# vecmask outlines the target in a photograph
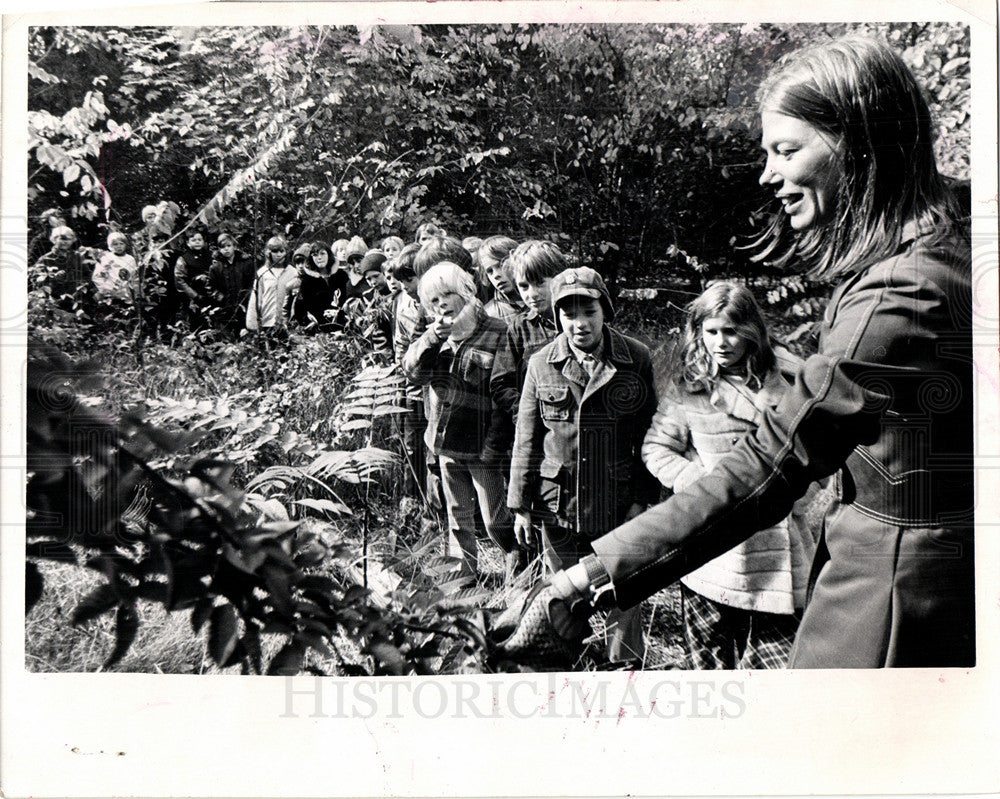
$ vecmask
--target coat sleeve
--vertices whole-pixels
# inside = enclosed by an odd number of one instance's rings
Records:
[[[188,283],[187,278],[187,265],[183,257],[179,257],[175,262],[174,279],[175,288],[184,295],[190,299],[196,298],[196,293]]]
[[[259,326],[259,322],[257,310],[258,302],[258,287],[259,281],[254,278],[247,306],[246,321],[246,328],[249,330],[258,330]]]
[[[642,458],[648,469],[658,480],[661,485],[673,491],[680,491],[706,472],[702,466],[687,455],[691,450],[691,439],[687,416],[681,403],[673,398],[666,398],[655,413],[641,448]]]
[[[523,355],[512,330],[508,329],[501,342],[496,355],[490,379],[490,390],[495,408],[496,418],[497,438],[500,448],[506,450],[513,439],[515,424],[521,393],[519,370],[520,359]]]
[[[519,364],[523,355],[523,350],[516,339],[513,330],[508,329],[498,350],[491,375],[491,391],[498,407],[507,412],[513,418],[517,415],[521,393],[519,382]]]
[[[291,318],[292,311],[301,287],[301,281],[297,273],[290,278],[285,289],[283,305],[279,319],[279,325],[285,325]]]
[[[440,352],[441,342],[432,330],[428,329],[419,337],[410,344],[402,361],[402,368],[407,377],[416,384],[428,384],[435,374]]]
[[[524,386],[520,399],[513,445],[507,503],[508,507],[515,511],[530,510],[535,496],[542,458],[544,437],[546,432],[538,407],[535,371],[529,363]]]
[[[639,369],[639,375],[643,393],[643,399],[633,427],[634,437],[632,444],[634,462],[633,473],[635,482],[634,501],[643,505],[656,502],[660,495],[660,485],[655,477],[643,462],[642,453],[643,442],[657,408],[657,400],[652,363],[647,349],[643,348]]]
[[[875,443],[880,433],[880,415],[887,399],[874,389],[873,371],[886,368],[821,353],[808,360],[779,406],[767,411],[755,435],[745,437],[703,479],[593,542],[592,547],[613,579],[618,606],[629,607],[788,515],[795,500],[804,494],[812,481],[829,475],[839,468],[857,445]]]

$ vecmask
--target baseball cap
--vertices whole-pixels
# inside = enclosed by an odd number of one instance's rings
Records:
[[[606,322],[612,321],[615,314],[610,295],[602,278],[597,271],[589,267],[576,267],[565,270],[554,277],[550,288],[553,317],[558,328],[558,306],[561,301],[574,296],[580,296],[599,300],[603,308]]]

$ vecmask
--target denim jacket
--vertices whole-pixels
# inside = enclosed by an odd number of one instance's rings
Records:
[[[786,515],[811,482],[840,470],[839,502],[872,523],[872,536],[883,536],[888,556],[907,528],[971,530],[973,498],[971,284],[969,243],[950,238],[932,245],[909,224],[899,253],[848,278],[832,295],[821,330],[819,352],[807,360],[779,406],[767,410],[756,434],[743,438],[702,480],[593,542],[593,548],[613,579],[618,604],[627,608]],[[939,554],[912,559],[923,575],[920,580],[888,587],[898,602],[909,592],[924,591],[922,604],[932,600],[935,572],[949,561]],[[849,566],[861,574],[886,559],[861,554]]]

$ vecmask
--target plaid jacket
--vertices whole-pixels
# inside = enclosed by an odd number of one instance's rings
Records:
[[[402,361],[403,372],[415,383],[428,386],[426,411],[428,423],[424,442],[434,454],[465,458],[476,457],[492,460],[497,450],[495,438],[497,415],[489,390],[491,373],[496,353],[506,331],[505,323],[487,315],[480,304],[476,306],[477,324],[472,334],[458,345],[457,352],[448,347],[429,329],[411,344]]]

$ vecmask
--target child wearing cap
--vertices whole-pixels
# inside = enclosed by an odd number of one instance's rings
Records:
[[[461,558],[463,575],[475,576],[477,565],[475,508],[477,500],[486,533],[507,555],[508,576],[520,559],[509,514],[504,500],[503,475],[498,465],[502,457],[493,444],[495,414],[489,391],[489,378],[496,350],[506,330],[503,323],[486,315],[477,297],[473,277],[456,264],[444,260],[421,277],[417,291],[430,318],[428,329],[412,343],[403,359],[403,370],[413,382],[429,386],[425,441],[431,453],[438,459],[444,490],[450,536],[448,554]]]
[[[518,541],[533,545],[538,527],[546,565],[553,570],[572,564],[590,552],[589,542],[644,510],[646,505],[659,500],[659,483],[642,464],[641,447],[657,405],[650,354],[646,346],[608,326],[615,313],[602,277],[590,267],[563,270],[551,283],[552,312],[559,335],[530,358],[518,409],[507,504],[515,514],[515,531]],[[637,608],[609,617],[610,640],[608,654],[611,661],[641,656],[642,644]]]
[[[390,289],[386,282],[383,268],[387,257],[381,250],[373,249],[367,252],[360,263],[358,270],[361,274],[368,287],[365,293],[371,296],[379,296],[386,297],[390,295]]]
[[[345,250],[345,256],[348,267],[349,283],[348,281],[346,299],[361,297],[369,288],[360,269],[361,264],[369,249],[362,237],[355,235],[349,241]]]

